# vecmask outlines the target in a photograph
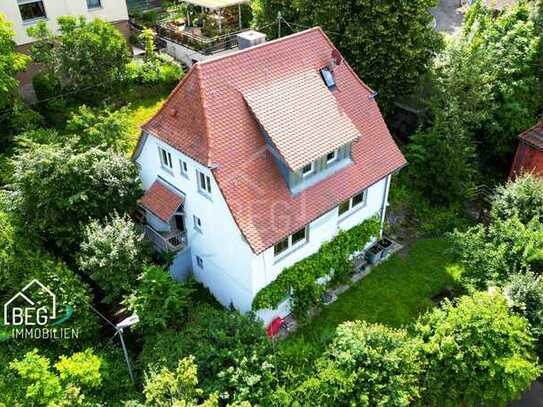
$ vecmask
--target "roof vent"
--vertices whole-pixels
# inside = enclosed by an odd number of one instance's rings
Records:
[[[248,30],[237,35],[238,43],[239,50],[248,48],[264,43],[266,40],[266,35],[262,33],[252,30]]]

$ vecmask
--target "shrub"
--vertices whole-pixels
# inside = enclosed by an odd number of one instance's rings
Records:
[[[85,227],[83,240],[80,251],[77,257],[77,263],[81,271],[87,274],[98,284],[105,294],[104,302],[119,301],[135,287],[136,279],[143,269],[143,265],[148,257],[147,247],[143,239],[143,235],[137,231],[136,226],[127,215],[121,216],[115,214],[105,222],[93,221]]]
[[[48,145],[34,145],[14,157],[15,169],[8,206],[16,215],[22,229],[37,236],[40,240],[60,254],[68,256],[73,254],[82,238],[82,226],[92,219],[103,219],[115,210],[123,214],[135,208],[136,202],[141,193],[141,186],[134,164],[122,155],[93,148],[80,153],[71,145],[60,146]]]
[[[322,245],[317,253],[283,270],[276,280],[258,292],[253,301],[252,308],[255,310],[267,308],[275,308],[290,295],[292,309],[299,319],[303,319],[310,308],[318,303],[321,294],[325,290],[325,286],[317,284],[316,279],[329,275],[333,269],[333,281],[339,281],[347,277],[351,270],[351,265],[348,258],[353,252],[362,250],[372,238],[378,236],[380,229],[380,221],[376,218],[371,218],[345,232],[341,231],[333,240]]]
[[[538,352],[540,356],[543,354],[543,284],[541,280],[541,276],[537,276],[531,273],[525,274],[518,274],[511,276],[509,280],[503,289],[504,295],[507,299],[510,307],[514,313],[526,317],[530,324],[533,335],[538,341]]]
[[[76,113],[73,113],[66,124],[66,130],[78,137],[77,147],[83,151],[91,147],[100,146],[104,148],[112,148],[117,152],[125,151],[130,141],[133,126],[131,116],[126,107],[113,111],[106,107],[101,110],[89,108],[83,104]]]
[[[244,316],[235,311],[213,308],[207,305],[202,305],[192,310],[182,330],[178,332],[170,330],[146,337],[139,362],[143,369],[164,366],[173,370],[178,360],[193,354],[199,367],[202,386],[206,393],[218,392],[230,401],[242,390],[246,393],[251,393],[248,399],[258,402],[258,397],[269,388],[269,356],[271,352],[271,344],[266,337],[261,321],[255,319],[252,315]],[[248,385],[244,380],[248,378],[252,380]],[[262,363],[266,363],[265,370]]]
[[[158,54],[155,58],[144,61],[140,61],[136,60],[127,65],[127,79],[131,82],[140,85],[157,85],[162,84],[170,86],[178,83],[184,74],[182,68],[178,65],[168,56]]]
[[[43,101],[52,97],[55,97],[61,94],[61,85],[60,81],[52,72],[48,71],[42,71],[35,76],[32,80],[33,87],[38,101]]]
[[[419,320],[416,326],[416,330],[424,342],[423,349],[427,365],[425,378],[426,396],[428,404],[457,406],[486,404],[501,405],[517,396],[531,385],[541,372],[533,353],[533,342],[527,321],[523,318],[509,314],[505,298],[499,293],[476,293],[470,297],[462,297],[455,303],[445,300],[443,306],[428,313]]]
[[[309,378],[295,390],[296,400],[304,405],[308,403],[330,406],[341,404],[376,406],[380,405],[395,406],[408,406],[420,398],[420,379],[423,371],[421,362],[419,341],[410,337],[406,331],[389,328],[381,325],[357,321],[343,323],[337,329],[336,336],[321,359],[317,363],[317,371],[314,377]]]
[[[153,265],[146,265],[143,272],[138,279],[137,289],[124,301],[129,311],[139,314],[141,327],[145,330],[164,329],[170,327],[181,326],[185,319],[186,312],[190,304],[190,296],[193,291],[188,285],[178,283],[171,277],[168,271],[161,267]]]
[[[532,174],[526,173],[498,188],[493,199],[491,213],[493,220],[508,220],[516,215],[522,223],[527,224],[534,218],[539,222],[543,222],[543,180]]]

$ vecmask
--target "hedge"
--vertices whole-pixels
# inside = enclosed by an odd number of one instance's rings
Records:
[[[332,240],[323,244],[318,252],[283,270],[277,279],[259,291],[255,297],[252,306],[253,310],[275,308],[290,295],[291,308],[297,318],[303,320],[307,315],[307,311],[318,303],[321,295],[326,290],[326,285],[320,285],[315,281],[332,273],[332,279],[329,284],[336,283],[343,280],[351,273],[352,267],[348,257],[356,251],[361,251],[373,237],[379,236],[380,224],[378,217],[373,217],[347,231],[342,231]]]

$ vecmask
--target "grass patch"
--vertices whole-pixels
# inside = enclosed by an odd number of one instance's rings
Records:
[[[301,328],[285,342],[286,347],[292,340],[292,345],[299,341],[308,342],[319,347],[324,346],[333,336],[337,325],[345,321],[362,320],[398,327],[406,325],[413,321],[422,313],[433,306],[431,298],[446,287],[459,287],[458,279],[462,267],[455,263],[449,251],[449,243],[444,239],[428,239],[413,243],[406,258],[396,254],[373,270],[371,274],[351,287],[349,291],[340,296],[336,302],[324,308],[317,317]]]

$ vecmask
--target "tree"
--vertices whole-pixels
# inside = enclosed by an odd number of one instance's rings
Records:
[[[481,293],[465,296],[453,303],[446,299],[442,306],[431,311],[422,317],[415,326],[424,343],[423,348],[427,364],[425,377],[426,397],[428,404],[457,406],[462,405],[472,406],[484,404],[502,405],[516,397],[530,385],[542,372],[533,353],[533,339],[530,334],[527,320],[518,316],[509,314],[506,299],[499,293]]]
[[[83,240],[77,259],[77,263],[81,271],[90,276],[104,291],[105,295],[104,302],[119,301],[135,287],[136,279],[143,269],[143,265],[147,259],[147,247],[143,239],[143,235],[137,230],[135,225],[128,216],[120,216],[116,212],[104,222],[93,221],[85,227]]]
[[[145,28],[140,35],[139,39],[145,46],[145,55],[147,61],[151,60],[155,58],[155,46],[154,42],[155,38],[155,32],[149,28]]]
[[[321,0],[317,1],[307,0],[290,1],[286,0],[257,0],[252,3],[255,27],[262,27],[275,22],[279,11],[290,25],[297,24],[304,26],[321,26],[358,74],[368,85],[379,92],[381,105],[389,113],[393,108],[393,103],[399,96],[410,95],[423,77],[431,68],[433,58],[442,46],[441,36],[431,27],[432,17],[427,10],[437,3],[433,0],[405,0],[378,2],[372,0],[340,1]],[[268,37],[275,37],[277,33],[277,25],[267,29]],[[290,27],[283,23],[283,32]]]
[[[468,287],[479,289],[484,289],[495,284],[501,285],[514,273],[525,273],[531,269],[537,272],[543,271],[543,225],[535,220],[525,225],[515,216],[506,220],[497,220],[486,228],[481,224],[468,229],[464,232],[456,231],[451,234],[456,253],[464,268],[461,278]]]
[[[164,268],[154,265],[146,265],[143,272],[138,279],[137,289],[124,301],[130,311],[139,315],[140,320],[140,324],[143,329],[149,329],[166,328],[180,325],[184,321],[189,302],[190,296],[193,291],[188,285],[177,283]]]
[[[113,81],[121,77],[131,56],[126,40],[118,30],[108,22],[98,19],[88,21],[82,17],[78,19],[66,16],[58,18],[59,36],[54,36],[43,21],[28,30],[29,34],[37,40],[32,50],[32,55],[35,61],[46,65],[55,75],[65,87],[81,89],[87,87],[100,87],[105,88],[112,85]]]
[[[56,371],[51,370],[49,359],[39,354],[37,350],[27,353],[22,360],[15,360],[10,363],[10,368],[16,372],[22,380],[26,390],[25,398],[33,405],[42,406],[60,406],[89,405],[85,403],[87,398],[85,393],[90,392],[100,387],[102,382],[101,370],[103,361],[93,353],[92,349],[88,349],[83,352],[75,353],[69,357],[62,356],[54,366]]]
[[[538,341],[537,349],[540,356],[543,354],[543,283],[541,280],[541,276],[537,276],[530,272],[525,274],[517,274],[512,276],[503,288],[504,295],[507,299],[510,307],[516,314],[523,316],[529,321],[533,335]]]
[[[15,33],[10,22],[6,21],[4,15],[0,13],[0,109],[5,109],[13,100],[13,93],[19,84],[16,78],[16,74],[24,70],[30,58],[20,53],[16,52],[16,44],[14,40]]]
[[[493,219],[500,220],[508,220],[516,215],[523,224],[527,224],[534,218],[539,222],[543,222],[543,179],[537,177],[530,173],[526,173],[518,177],[513,181],[508,181],[505,185],[498,187],[492,202],[492,209],[491,214]]]
[[[119,214],[124,214],[135,208],[137,199],[141,193],[141,185],[134,164],[122,155],[108,150],[102,151],[94,147],[79,153],[71,143],[63,146],[51,145],[31,145],[14,157],[15,167],[8,206],[16,216],[21,230],[35,235],[48,247],[60,254],[69,256],[73,254],[82,238],[82,226],[88,223],[90,219],[101,220],[116,210]]]
[[[112,148],[116,151],[121,152],[126,150],[129,144],[132,135],[133,125],[130,115],[126,107],[113,111],[106,107],[102,110],[92,109],[84,105],[79,108],[78,112],[72,114],[66,125],[66,130],[78,137],[77,145],[82,151],[90,147],[99,146],[106,148]]]
[[[363,321],[346,322],[338,326],[335,337],[322,358],[317,363],[317,371],[314,376],[307,379],[295,392],[297,400],[302,403],[315,403],[319,405],[332,406],[342,404],[373,406],[407,406],[420,399],[420,378],[422,371],[419,341],[410,337],[406,331],[389,328],[378,324],[369,324]]]

